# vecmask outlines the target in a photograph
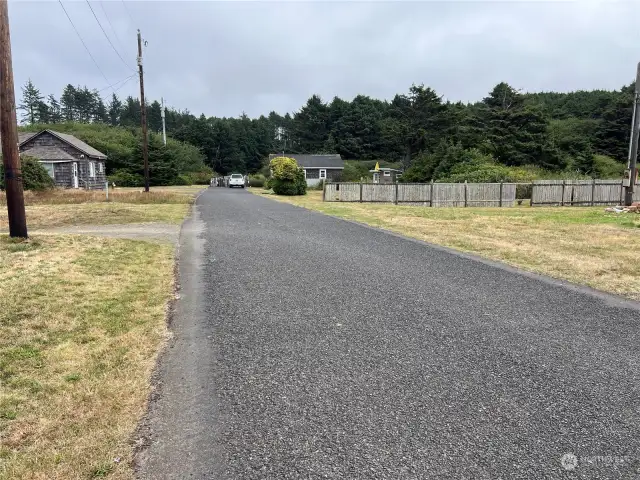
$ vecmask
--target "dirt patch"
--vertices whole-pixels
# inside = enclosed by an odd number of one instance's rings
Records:
[[[177,244],[179,237],[180,225],[159,223],[138,224],[93,225],[85,225],[56,228],[30,232],[35,235],[52,234],[74,234],[91,235],[103,237],[120,238],[160,242],[166,242]]]

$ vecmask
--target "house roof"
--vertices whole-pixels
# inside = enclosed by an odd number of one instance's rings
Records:
[[[40,160],[53,160],[60,161],[60,160],[77,161],[74,157],[63,150],[56,147],[35,146],[26,150],[20,153],[25,155],[34,157]]]
[[[340,169],[344,168],[344,162],[339,154],[318,155],[296,154],[285,154],[284,156],[295,159],[299,166],[306,168],[327,168]],[[271,154],[269,157],[270,160],[275,157],[282,156],[282,154]]]
[[[19,144],[21,145],[41,134],[47,132],[80,151],[89,157],[101,159],[107,159],[106,155],[74,136],[69,134],[62,133],[47,129],[39,132],[23,132],[19,133]],[[52,147],[43,147],[49,149]]]

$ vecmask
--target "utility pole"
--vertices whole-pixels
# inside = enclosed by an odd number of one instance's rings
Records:
[[[161,111],[163,138],[163,142],[166,147],[166,135],[165,114],[165,106],[163,97],[161,97]]]
[[[19,155],[14,85],[9,24],[8,1],[0,0],[0,138],[4,169],[6,196],[10,237],[28,238],[27,229],[20,159]]]
[[[631,134],[628,160],[628,164],[623,181],[625,188],[625,205],[629,206],[633,203],[633,199],[637,174],[637,167],[638,145],[640,133],[640,64],[638,62],[635,86]]]
[[[137,60],[139,69],[140,89],[141,118],[143,141],[144,180],[145,184],[145,192],[149,192],[149,177],[148,154],[148,138],[147,129],[146,106],[144,94],[143,61],[142,63],[142,42],[140,30],[138,29],[137,33],[138,51],[138,58]],[[0,0],[1,2],[6,0]]]

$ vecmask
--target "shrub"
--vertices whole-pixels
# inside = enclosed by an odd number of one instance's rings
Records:
[[[313,189],[316,190],[322,191],[324,188],[325,181],[323,178],[319,183],[314,186]]]
[[[274,193],[281,195],[302,195],[306,194],[306,180],[304,176],[304,171],[298,167],[297,163],[294,159],[286,157],[276,157],[270,161],[270,167],[273,175],[269,182],[269,186],[273,189]]]
[[[131,173],[125,170],[116,170],[112,175],[108,176],[109,183],[115,183],[116,186],[123,187],[138,187],[144,185],[144,179],[142,175]]]
[[[27,156],[21,156],[21,170],[24,190],[29,190],[40,191],[50,189],[54,187],[54,181],[49,175],[47,171],[37,158]],[[4,169],[2,164],[0,162],[0,188],[4,189]]]
[[[625,165],[605,155],[594,155],[593,160],[595,177],[604,179],[613,178],[620,178],[624,175]]]
[[[252,187],[263,187],[265,184],[266,180],[265,176],[260,173],[253,175],[249,175],[249,186]]]

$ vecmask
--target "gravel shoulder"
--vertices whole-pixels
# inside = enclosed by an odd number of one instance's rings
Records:
[[[198,198],[196,216],[185,224],[180,241],[180,295],[171,324],[174,339],[159,364],[154,395],[137,460],[138,478],[167,479],[369,478],[374,479],[467,478],[632,478],[640,467],[640,416],[637,405],[640,371],[638,356],[640,309],[635,302],[540,277],[398,236],[235,190],[210,189]],[[570,471],[561,466],[561,458],[569,452],[578,458],[578,467]]]

